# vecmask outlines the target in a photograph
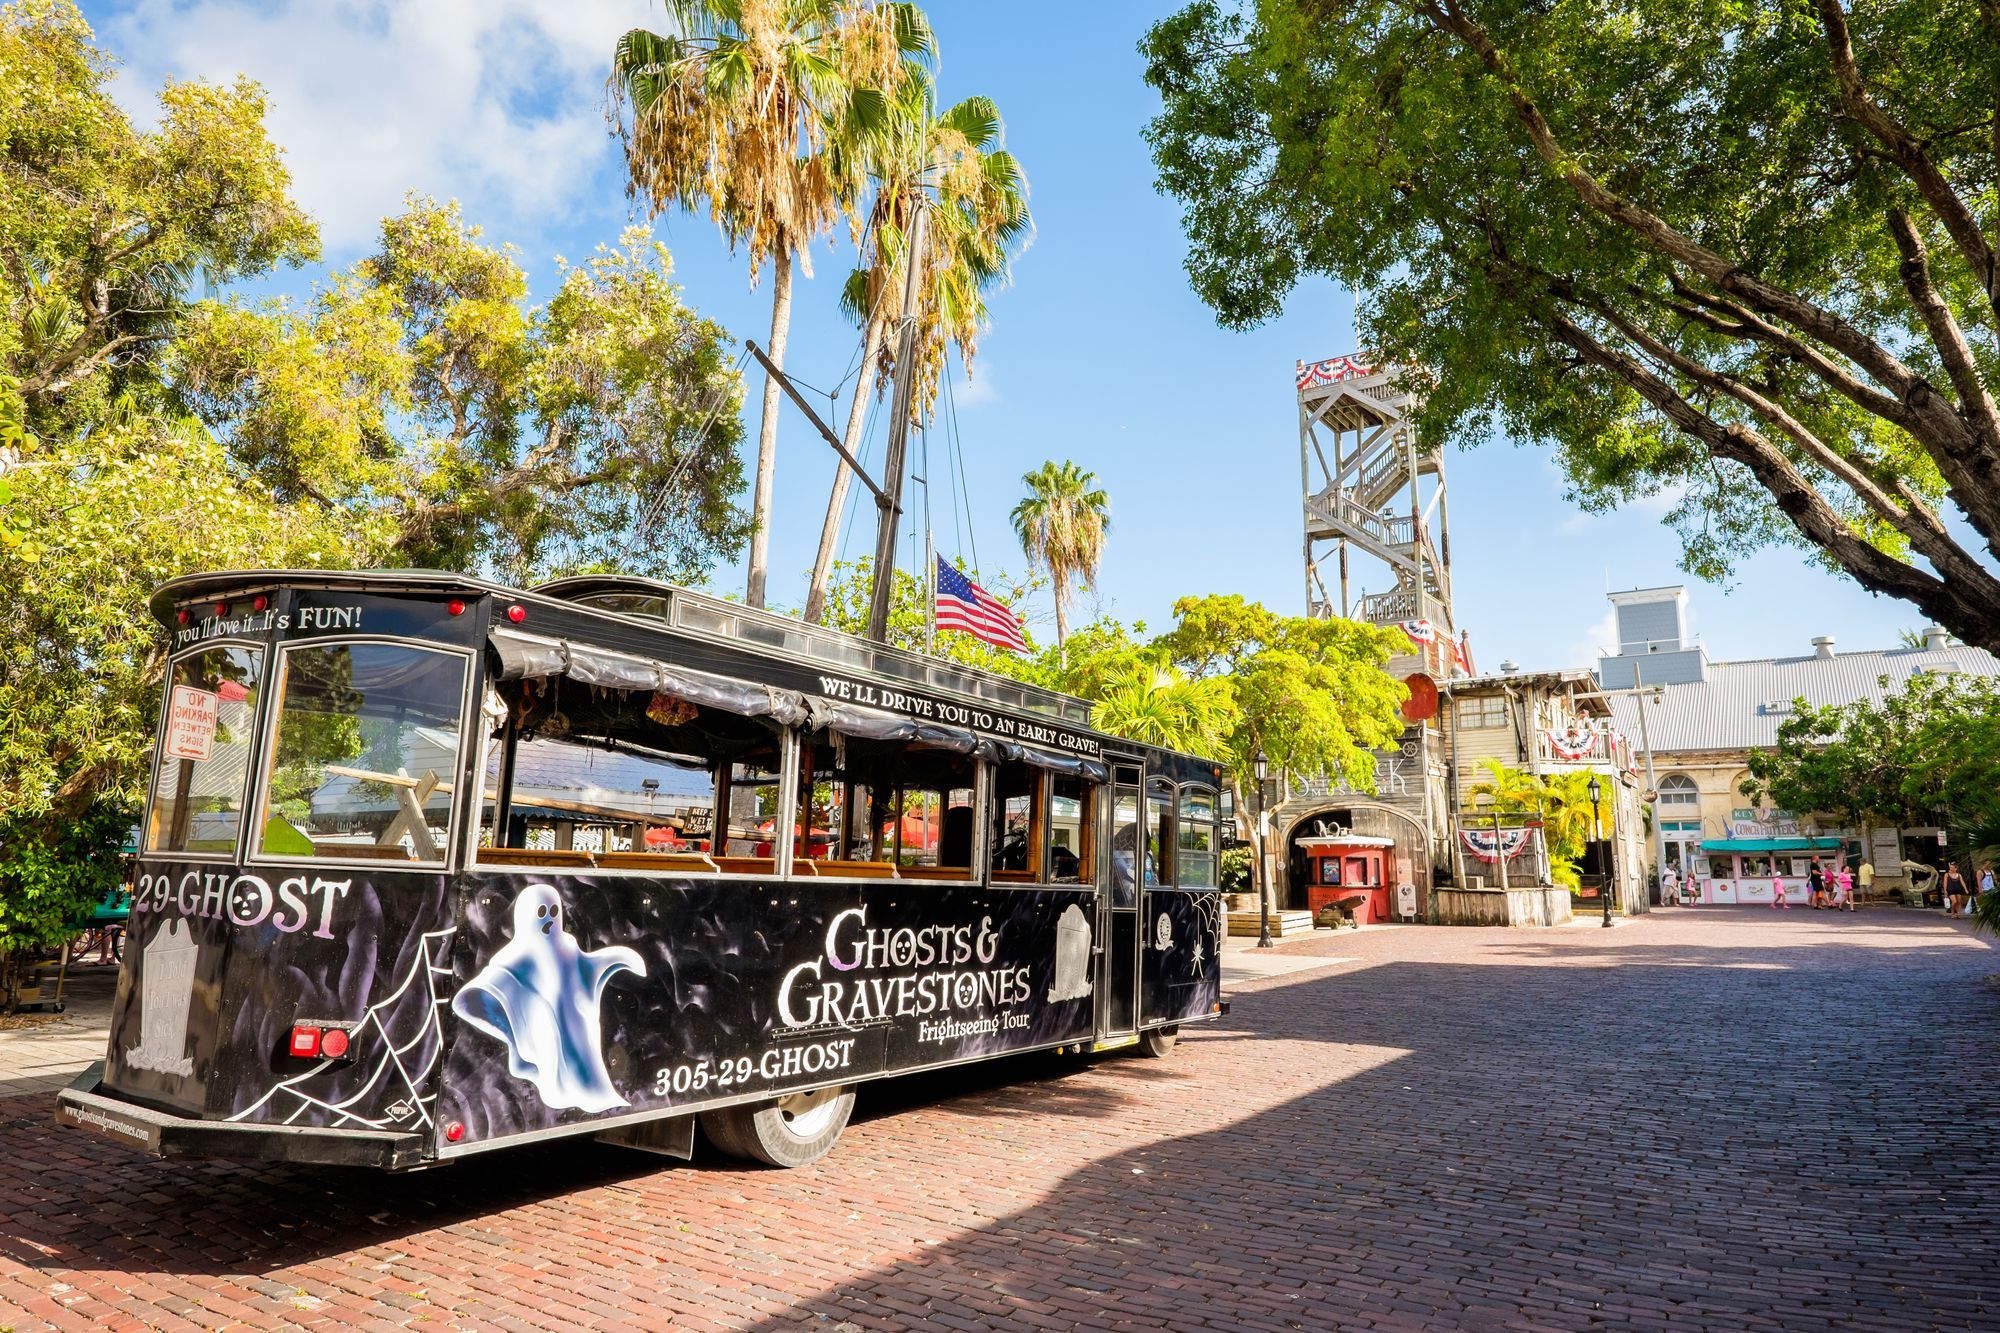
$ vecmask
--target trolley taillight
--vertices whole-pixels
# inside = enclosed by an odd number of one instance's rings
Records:
[[[297,1058],[343,1061],[351,1058],[352,1034],[348,1027],[337,1023],[303,1022],[294,1025],[291,1031],[288,1049],[290,1055]]]

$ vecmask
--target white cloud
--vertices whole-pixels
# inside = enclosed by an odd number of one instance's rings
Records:
[[[1664,485],[1650,495],[1640,497],[1625,508],[1657,518],[1662,518],[1685,498],[1689,488],[1685,483],[1675,482]]]
[[[978,409],[997,403],[1001,397],[995,384],[990,363],[983,360],[974,365],[968,374],[961,371],[952,386],[953,401],[957,407],[964,409]]]
[[[1564,660],[1565,665],[1583,664],[1594,668],[1599,656],[1607,652],[1616,653],[1618,634],[1614,607],[1607,607],[1603,616],[1588,627],[1580,638],[1571,644]]]
[[[157,113],[156,90],[169,78],[229,81],[242,74],[263,84],[268,96],[267,124],[285,153],[298,199],[321,223],[330,251],[366,248],[381,217],[397,211],[409,190],[462,199],[475,221],[536,230],[570,216],[580,193],[601,207],[603,189],[592,180],[615,157],[603,112],[604,84],[615,41],[627,28],[659,22],[659,10],[634,0],[344,0],[140,0],[101,23],[100,40],[125,62],[114,93],[142,121]]]

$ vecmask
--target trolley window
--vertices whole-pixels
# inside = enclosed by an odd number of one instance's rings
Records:
[[[264,856],[363,859],[433,865],[443,863],[452,832],[454,779],[458,769],[468,661],[463,654],[405,644],[345,643],[287,647],[280,656],[279,700],[256,850]]]
[[[1046,776],[1040,767],[1016,762],[996,765],[993,789],[993,823],[989,845],[992,872],[999,881],[1038,882],[1042,874]]]
[[[602,689],[556,676],[507,683],[497,690],[499,706],[491,710],[477,859],[482,864],[607,866],[675,873],[773,873],[783,736],[772,722],[699,705],[666,691]]]
[[[799,752],[800,811],[794,839],[795,855],[812,862],[814,874],[952,879],[971,879],[975,828],[974,797],[975,760],[969,755],[910,742],[871,740],[822,728],[803,737]]]
[[[1174,814],[1174,788],[1170,782],[1156,779],[1148,784],[1146,802],[1146,835],[1147,853],[1145,881],[1149,887],[1171,886],[1176,883],[1175,855],[1177,851]]]
[[[1214,888],[1217,883],[1214,821],[1216,812],[1216,799],[1214,791],[1198,786],[1186,786],[1181,789],[1178,816],[1178,883],[1185,888]]]
[[[1051,775],[1050,782],[1047,858],[1048,882],[1070,884],[1091,882],[1095,878],[1093,836],[1095,813],[1093,784],[1085,778],[1065,775]]]
[[[1133,789],[1119,787],[1114,789],[1112,812],[1111,871],[1112,908],[1132,908],[1138,905],[1137,888],[1139,873],[1138,861],[1141,838],[1139,796]]]
[[[147,828],[146,845],[148,852],[233,854],[237,846],[251,765],[252,730],[260,696],[263,651],[253,648],[216,645],[177,660],[170,672],[160,744],[160,761]]]

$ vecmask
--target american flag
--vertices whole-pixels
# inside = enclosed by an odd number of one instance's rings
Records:
[[[1023,635],[1021,620],[1008,607],[969,579],[940,556],[937,558],[935,616],[937,627],[965,632],[997,647],[1025,653],[1029,647]]]

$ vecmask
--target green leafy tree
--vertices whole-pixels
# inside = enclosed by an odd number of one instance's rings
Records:
[[[1299,779],[1329,778],[1365,791],[1374,791],[1375,754],[1399,741],[1405,724],[1400,711],[1407,687],[1381,668],[1402,646],[1400,631],[1348,620],[1282,616],[1236,594],[1183,598],[1175,604],[1176,626],[1153,642],[1193,680],[1227,679],[1231,682],[1237,716],[1226,736],[1226,757],[1239,775],[1249,772],[1260,749],[1276,769]]]
[[[318,236],[309,218],[293,203],[280,154],[264,133],[262,91],[246,80],[227,87],[192,82],[170,84],[159,94],[155,130],[138,130],[106,92],[112,62],[93,46],[89,26],[69,0],[23,0],[0,9],[0,228],[0,367],[17,427],[51,439],[95,424],[124,396],[146,408],[172,400],[161,384],[161,363],[181,318],[203,284],[218,285],[318,258]]]
[[[1049,578],[1055,606],[1058,658],[1062,656],[1067,630],[1068,605],[1077,582],[1093,588],[1110,526],[1108,494],[1097,484],[1096,475],[1067,460],[1060,464],[1049,462],[1022,477],[1029,494],[1012,509],[1011,521],[1031,568],[1044,571]]]
[[[743,483],[736,451],[741,384],[727,357],[727,333],[689,310],[671,276],[671,257],[644,229],[628,230],[617,247],[600,247],[583,265],[562,265],[562,282],[546,306],[528,307],[525,275],[510,251],[489,246],[456,206],[414,197],[407,212],[384,221],[379,252],[338,277],[302,310],[285,303],[204,302],[190,310],[173,349],[175,382],[197,414],[285,501],[327,505],[394,563],[491,570],[514,580],[614,566],[689,581],[741,547],[749,523],[733,502]]]
[[[1773,541],[1799,545],[1872,591],[1907,600],[1969,642],[2000,650],[2000,411],[1994,397],[2000,282],[1990,195],[2000,156],[1990,125],[2000,66],[2000,12],[1991,5],[1885,0],[1849,11],[1840,3],[1633,3],[1611,8],[1457,0],[1265,0],[1252,6],[1199,0],[1152,28],[1141,49],[1164,106],[1148,131],[1162,188],[1182,201],[1194,287],[1232,327],[1270,318],[1300,278],[1319,273],[1366,291],[1363,343],[1421,393],[1418,429],[1431,446],[1477,440],[1496,426],[1517,439],[1550,441],[1580,501],[1595,510],[1668,489],[1689,570],[1720,578],[1741,555]]]
[[[1066,656],[1043,655],[1039,681],[1093,702],[1093,724],[1108,732],[1222,759],[1232,770],[1239,811],[1248,816],[1242,787],[1260,749],[1280,772],[1299,778],[1331,778],[1368,792],[1374,789],[1375,755],[1401,738],[1405,687],[1381,667],[1398,649],[1399,633],[1352,621],[1284,617],[1235,595],[1183,598],[1175,604],[1175,628],[1149,639],[1110,621],[1098,621],[1073,635]]]
[[[329,282],[305,305],[243,301],[232,284],[317,258],[318,235],[295,203],[255,85],[170,84],[151,130],[137,128],[105,92],[112,69],[73,4],[24,0],[0,9],[0,561],[0,933],[27,939],[25,896],[49,850],[95,865],[66,841],[76,828],[123,840],[94,817],[142,794],[164,667],[163,641],[143,606],[158,583],[201,568],[433,563],[526,576],[614,562],[689,577],[742,543],[746,519],[734,506],[740,380],[722,357],[724,334],[682,304],[663,251],[638,232],[566,274],[547,305],[531,308],[514,258],[482,243],[453,206],[420,202],[384,226],[381,252]]]
[[[1198,755],[1219,753],[1238,719],[1233,681],[1226,677],[1191,679],[1156,649],[1126,658],[1112,669],[1101,673],[1094,690],[1093,725],[1104,731],[1138,741]]]
[[[92,909],[118,888],[122,880],[121,843],[137,814],[134,805],[102,797],[59,824],[32,818],[0,816],[0,974],[15,972],[31,953],[57,948],[78,933]]]
[[[1990,679],[1927,672],[1913,675],[1901,689],[1890,692],[1886,676],[1879,682],[1886,694],[1880,703],[1864,698],[1842,705],[1814,705],[1800,698],[1779,726],[1775,747],[1750,752],[1745,795],[1799,813],[1825,816],[1868,832],[1877,826],[1922,825],[1941,815],[1961,833],[2000,823],[2000,688]]]

